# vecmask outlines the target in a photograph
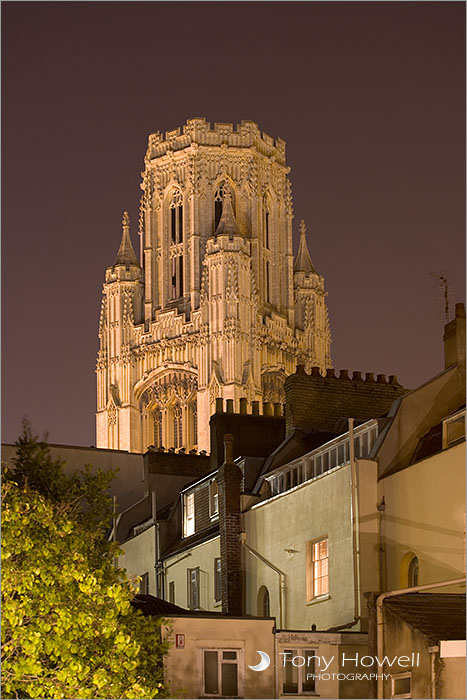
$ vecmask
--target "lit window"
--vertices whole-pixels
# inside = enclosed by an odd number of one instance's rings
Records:
[[[315,663],[316,651],[309,649],[285,649],[280,653],[285,655],[279,657],[285,661],[281,661],[282,675],[282,693],[287,695],[291,694],[302,695],[308,693],[315,693],[315,682],[314,678],[315,672]],[[294,658],[296,666],[291,662]]]
[[[219,509],[218,504],[218,486],[216,480],[212,480],[210,484],[209,489],[209,497],[210,517],[212,518],[218,516]]]
[[[195,530],[194,505],[194,493],[191,493],[184,496],[184,537],[188,537],[194,534]]]
[[[311,600],[328,595],[329,591],[328,562],[328,538],[324,538],[318,541],[309,542],[307,548],[307,599]]]
[[[211,697],[239,697],[239,650],[230,650],[226,649],[216,650],[203,650],[203,691],[201,695]]]
[[[214,559],[214,596],[215,602],[220,602],[222,598],[221,577],[221,558],[219,557]]]
[[[409,672],[407,673],[397,674],[391,676],[391,698],[412,698],[411,687],[411,673]]]
[[[198,610],[200,607],[200,571],[199,567],[192,569],[187,569],[187,581],[188,589],[187,594],[188,608],[192,610]]]

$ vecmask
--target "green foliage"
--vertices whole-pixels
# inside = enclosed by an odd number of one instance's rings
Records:
[[[65,477],[61,464],[53,461],[46,446],[31,435],[23,441],[13,470],[5,470],[2,490],[2,697],[30,698],[145,698],[168,697],[163,685],[163,656],[168,646],[160,639],[160,623],[145,617],[130,605],[133,592],[122,571],[112,565],[118,549],[102,537],[108,513],[105,491],[109,479],[101,474],[92,475],[89,469],[82,477]]]

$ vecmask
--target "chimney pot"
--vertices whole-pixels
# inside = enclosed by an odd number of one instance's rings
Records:
[[[240,414],[247,414],[247,399],[245,398],[240,398],[239,402],[239,406]]]
[[[365,382],[374,382],[374,373],[366,373],[365,376]]]
[[[216,398],[216,413],[223,413],[223,398],[219,397],[220,398]]]
[[[380,383],[386,383],[386,378],[384,374],[378,374],[377,377],[377,382]]]
[[[273,412],[271,403],[267,402],[264,402],[263,405],[263,416],[272,416]]]
[[[305,374],[305,365],[301,364],[297,364],[296,369],[296,374]]]
[[[252,415],[260,415],[259,406],[259,401],[252,401]]]
[[[312,376],[321,376],[320,367],[312,367],[312,371],[311,372]]]
[[[329,378],[335,378],[335,370],[332,368],[328,368],[326,372],[326,377]]]
[[[342,379],[349,379],[348,369],[341,369],[339,373],[339,378]]]
[[[227,399],[226,402],[226,412],[229,413],[234,413],[234,400],[232,399]]]
[[[397,377],[396,375],[389,375],[388,382],[389,380],[389,384],[398,384]]]
[[[353,381],[362,381],[361,371],[353,371],[352,378]]]
[[[273,404],[274,412],[274,416],[277,417],[281,417],[282,415],[282,408],[281,403],[275,403]]]

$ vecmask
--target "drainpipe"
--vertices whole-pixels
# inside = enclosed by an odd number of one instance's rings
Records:
[[[354,418],[348,418],[349,429],[350,449],[351,485],[351,507],[353,546],[354,589],[354,599],[355,620],[361,620],[361,591],[360,568],[360,549],[359,510],[358,490],[354,442]]]
[[[163,580],[164,590],[166,589],[166,578],[167,570],[181,561],[187,558],[192,556],[192,552],[188,552],[188,553],[181,557],[175,561],[167,565],[166,566],[164,562],[161,562],[161,572]]]
[[[386,586],[385,563],[385,549],[384,526],[385,499],[383,495],[381,502],[377,504],[378,516],[378,551],[379,573],[379,591],[383,591]]]
[[[257,552],[244,541],[242,541],[243,546],[250,554],[258,559],[273,570],[279,575],[279,607],[280,629],[284,629],[283,625],[285,621],[285,583],[286,575],[263,556]],[[241,534],[246,538],[246,532]]]
[[[398,596],[407,593],[413,593],[425,590],[447,586],[465,584],[466,579],[465,577],[440,582],[386,592],[380,594],[376,601],[377,633],[377,658],[382,661],[384,652],[384,627],[383,606],[385,598]],[[377,685],[377,699],[383,699],[383,665],[379,674],[378,672]]]

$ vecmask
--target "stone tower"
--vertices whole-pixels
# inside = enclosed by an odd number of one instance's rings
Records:
[[[140,452],[151,446],[180,449],[209,449],[209,416],[215,411],[215,398],[233,399],[235,411],[241,400],[284,403],[284,380],[297,366],[331,368],[330,347],[331,339],[325,299],[324,280],[314,269],[307,246],[305,225],[301,223],[299,252],[294,263],[292,247],[292,195],[285,158],[285,142],[262,133],[254,122],[244,121],[235,128],[230,124],[208,124],[204,118],[189,119],[182,130],[151,134],[145,159],[139,225],[141,267],[130,242],[128,215],[124,215],[122,240],[115,264],[106,271],[99,330],[100,347],[97,365],[98,400],[97,417],[97,446]]]

